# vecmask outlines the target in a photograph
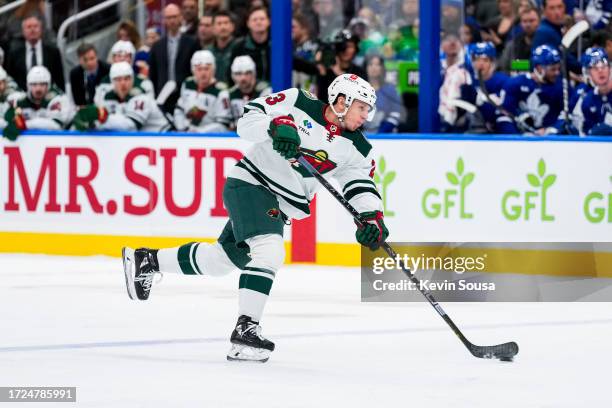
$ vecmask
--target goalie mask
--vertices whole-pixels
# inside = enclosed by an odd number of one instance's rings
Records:
[[[366,81],[357,75],[353,74],[342,74],[335,79],[328,88],[328,101],[331,109],[337,116],[341,123],[343,123],[344,118],[354,100],[359,100],[369,105],[370,109],[366,120],[371,121],[374,117],[376,109],[376,93],[373,87]],[[342,112],[337,112],[333,105],[341,94],[345,96],[345,110]]]

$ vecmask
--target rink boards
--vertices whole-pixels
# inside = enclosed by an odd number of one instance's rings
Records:
[[[222,202],[223,183],[230,169],[250,145],[234,135],[215,135],[127,133],[79,134],[68,132],[44,132],[22,136],[16,143],[2,141],[0,159],[0,251],[80,255],[98,254],[117,255],[121,245],[171,246],[190,240],[214,240],[227,222],[227,214]],[[607,242],[612,235],[612,138],[534,138],[489,136],[481,137],[409,135],[397,136],[371,135],[376,167],[374,178],[382,197],[392,241],[415,242]],[[304,261],[330,265],[359,265],[359,248],[354,242],[354,224],[327,192],[320,192],[313,207],[314,217],[287,227],[285,236],[290,261]]]

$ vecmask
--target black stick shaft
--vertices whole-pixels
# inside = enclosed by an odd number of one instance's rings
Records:
[[[435,299],[429,290],[423,289],[420,284],[420,280],[411,272],[409,268],[402,264],[401,267],[403,271],[415,285],[421,293],[449,326],[467,348],[471,351],[472,344],[467,339]],[[319,181],[350,214],[360,225],[364,225],[366,222],[357,210],[320,174],[306,159],[303,155],[299,155],[297,160],[305,169]],[[388,243],[383,242],[382,247],[391,258],[396,259],[398,255]]]

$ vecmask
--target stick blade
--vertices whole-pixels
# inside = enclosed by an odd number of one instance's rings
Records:
[[[586,20],[582,20],[571,27],[566,33],[563,37],[561,43],[564,48],[568,49],[575,40],[579,36],[589,29],[589,24]]]
[[[174,80],[170,80],[166,82],[166,83],[159,93],[157,98],[156,101],[157,105],[163,105],[166,101],[172,92],[176,89],[177,85],[177,84]]]
[[[477,107],[474,105],[466,101],[459,99],[450,99],[447,104],[455,107],[460,108],[468,112],[473,114],[477,111]]]
[[[470,345],[469,350],[473,356],[480,358],[493,359],[498,359],[504,361],[511,361],[518,354],[519,348],[517,342],[510,342],[492,346],[484,346]]]

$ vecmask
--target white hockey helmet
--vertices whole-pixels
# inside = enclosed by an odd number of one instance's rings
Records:
[[[242,73],[247,72],[255,72],[256,68],[255,63],[251,57],[247,55],[242,55],[236,57],[233,61],[231,66],[231,70],[232,74],[240,72]]]
[[[1,65],[0,67],[0,81],[3,81],[7,79],[7,73]]]
[[[42,66],[35,66],[30,69],[27,75],[27,85],[42,83],[51,84],[51,75],[49,71],[46,67]]]
[[[371,121],[375,115],[376,105],[376,93],[374,89],[368,82],[357,75],[346,73],[335,78],[328,88],[328,101],[332,110],[338,117],[342,121],[347,112],[354,100],[359,100],[369,105],[370,109],[367,120]],[[346,108],[344,112],[336,112],[333,105],[336,101],[337,97],[342,94],[346,99]]]
[[[214,55],[208,50],[199,50],[201,51],[196,51],[193,55],[191,59],[191,65],[192,71],[195,66],[202,65],[209,65],[216,66]]]
[[[134,77],[134,72],[132,66],[127,62],[124,61],[112,64],[109,75],[110,79],[113,80],[118,77],[122,77],[129,76]]]
[[[111,49],[111,55],[124,54],[129,54],[133,56],[135,55],[136,51],[134,45],[129,41],[120,40],[115,43],[114,44]]]

